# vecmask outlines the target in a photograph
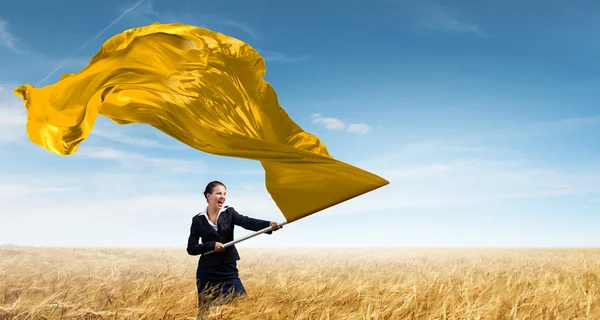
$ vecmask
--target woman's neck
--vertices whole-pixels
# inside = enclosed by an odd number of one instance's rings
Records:
[[[211,207],[210,204],[207,208],[207,214],[210,216],[216,216],[218,214],[219,210],[219,208],[217,207]]]

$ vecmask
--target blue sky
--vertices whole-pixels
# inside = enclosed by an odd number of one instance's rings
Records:
[[[388,186],[293,223],[273,235],[257,237],[237,245],[243,247],[332,246],[378,247],[383,246],[555,247],[600,246],[600,150],[597,141],[600,136],[600,71],[597,63],[600,46],[595,39],[600,23],[594,14],[600,5],[591,1],[466,2],[402,1],[385,0],[367,1],[150,1],[138,2],[106,1],[101,5],[86,1],[3,2],[0,6],[0,182],[0,243],[52,246],[185,246],[192,216],[205,206],[201,191],[209,180],[218,179],[228,186],[228,203],[240,212],[257,218],[284,221],[265,189],[261,164],[248,160],[215,156],[192,149],[146,125],[120,126],[101,116],[89,137],[74,156],[62,157],[48,152],[26,140],[24,104],[11,92],[19,84],[47,85],[56,81],[63,73],[79,71],[108,38],[126,29],[155,22],[182,22],[205,27],[242,39],[257,49],[267,60],[267,80],[272,84],[288,114],[307,131],[319,136],[334,157],[380,175],[391,182]],[[237,237],[250,232],[238,228]]]

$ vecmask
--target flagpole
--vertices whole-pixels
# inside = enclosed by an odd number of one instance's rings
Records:
[[[268,227],[260,230],[255,232],[255,233],[250,234],[238,239],[228,242],[224,245],[225,248],[229,247],[235,244],[246,240],[256,236],[273,230],[271,226]],[[212,250],[203,254],[203,255],[207,255],[212,253],[216,251]],[[281,226],[288,224],[288,222],[286,221],[278,224]]]

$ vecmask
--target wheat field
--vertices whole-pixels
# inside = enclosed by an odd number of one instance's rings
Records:
[[[586,249],[343,249],[262,249],[238,248],[242,257],[238,264],[240,276],[250,296],[225,305],[211,308],[206,319],[323,319],[574,319],[600,319],[600,250]],[[197,319],[197,295],[194,282],[197,257],[188,256],[184,249],[122,249],[4,248],[0,251],[0,319]]]

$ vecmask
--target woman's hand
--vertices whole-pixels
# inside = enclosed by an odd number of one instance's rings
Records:
[[[223,244],[219,242],[216,242],[215,244],[214,251],[219,252],[221,252],[225,250],[225,248]]]
[[[279,224],[280,223],[275,222],[271,221],[273,222],[270,222],[270,225],[273,231],[275,231],[284,227]]]

